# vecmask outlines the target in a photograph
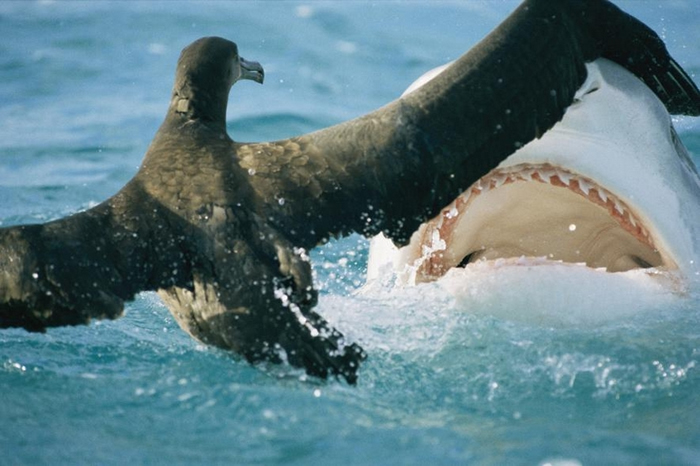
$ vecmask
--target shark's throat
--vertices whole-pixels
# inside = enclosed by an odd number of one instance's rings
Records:
[[[407,262],[417,266],[416,281],[431,281],[443,275],[452,267],[463,266],[475,261],[517,257],[544,257],[551,260],[584,264],[593,268],[605,268],[609,273],[649,267],[670,266],[656,247],[653,237],[638,214],[615,194],[590,179],[551,164],[520,164],[494,170],[481,179],[451,203],[436,217],[424,225],[413,239],[420,246],[413,249],[414,257]]]

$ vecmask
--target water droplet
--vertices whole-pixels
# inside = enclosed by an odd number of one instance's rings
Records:
[[[569,227],[569,231],[573,232],[574,231],[575,231],[577,227],[576,226],[575,224],[570,224]]]
[[[278,200],[278,204],[282,206],[283,205],[285,204],[285,199],[283,198],[279,198]]]

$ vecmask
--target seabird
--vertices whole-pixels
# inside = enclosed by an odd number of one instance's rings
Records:
[[[95,318],[120,317],[125,302],[141,291],[157,290],[181,327],[200,341],[237,352],[250,361],[286,361],[320,378],[335,374],[355,384],[358,367],[367,354],[356,344],[350,344],[313,309],[316,298],[307,251],[329,238],[355,232],[370,236],[381,232],[398,244],[405,244],[414,230],[517,148],[544,133],[561,119],[586,77],[585,63],[602,56],[616,62],[643,80],[673,113],[700,114],[700,105],[694,84],[667,52],[661,39],[645,25],[606,1],[527,0],[494,31],[428,84],[368,115],[309,134],[275,142],[237,143],[226,134],[226,113],[229,90],[238,79],[264,80],[261,65],[241,59],[235,43],[216,37],[201,38],[184,49],[179,59],[170,107],[136,175],[117,194],[92,209],[46,224],[16,226],[0,230],[0,327],[19,327],[38,332],[52,326],[85,324]]]

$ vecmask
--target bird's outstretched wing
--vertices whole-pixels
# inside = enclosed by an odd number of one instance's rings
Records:
[[[357,232],[372,236],[380,232],[404,245],[418,225],[435,214],[455,197],[519,147],[540,136],[560,120],[587,74],[584,64],[600,57],[611,59],[639,76],[658,96],[672,113],[700,114],[700,94],[694,83],[669,55],[661,39],[648,27],[605,0],[527,0],[489,35],[439,75],[419,89],[366,116],[310,134],[278,142],[241,145],[236,153],[242,167],[255,174],[252,184],[269,209],[279,229],[288,232],[295,243],[310,247],[329,236]]]

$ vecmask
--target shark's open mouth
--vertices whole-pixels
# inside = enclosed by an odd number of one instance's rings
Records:
[[[416,266],[416,281],[430,281],[441,277],[452,267],[461,267],[480,260],[526,257],[580,264],[613,272],[627,271],[631,269],[670,266],[659,251],[649,230],[635,210],[613,193],[591,179],[550,164],[520,164],[495,169],[477,182],[445,208],[437,217],[423,225],[412,240],[420,246],[413,249],[415,256],[411,262]]]

